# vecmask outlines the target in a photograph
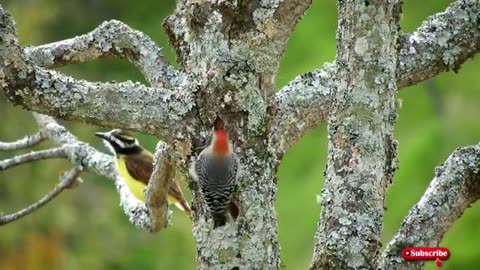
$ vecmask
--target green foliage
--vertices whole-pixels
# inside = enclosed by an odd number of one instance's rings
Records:
[[[194,269],[196,253],[189,218],[175,210],[173,227],[154,235],[137,230],[129,222],[119,206],[119,200],[111,181],[87,173],[83,175],[85,183],[76,189],[62,193],[54,202],[27,217],[0,229],[0,269]],[[477,116],[480,112],[480,80],[478,73],[480,62],[476,59],[465,64],[457,75],[451,72],[443,74],[430,81],[401,91],[399,96],[403,101],[395,131],[399,144],[400,168],[388,193],[384,232],[382,238],[384,246],[395,233],[409,209],[420,198],[433,176],[434,167],[441,163],[458,146],[474,144],[480,140],[480,127]],[[173,62],[175,58],[161,26],[162,19],[174,9],[173,1],[146,0],[136,3],[124,0],[80,1],[43,0],[1,0],[16,20],[21,43],[38,45],[68,38],[88,32],[105,20],[118,19],[147,34],[164,48],[168,59]],[[313,130],[291,149],[280,166],[279,177],[278,204],[279,237],[282,245],[282,261],[287,269],[306,269],[311,259],[313,240],[320,207],[315,198],[322,189],[327,149],[326,124]],[[335,1],[315,1],[290,38],[277,79],[278,90],[296,76],[322,66],[323,62],[333,60],[335,56],[336,9]],[[39,198],[56,184],[60,171],[68,169],[68,163],[61,161],[42,161],[0,173],[0,195],[1,211],[8,213],[26,205]],[[443,269],[478,269],[480,250],[477,246],[480,239],[480,208],[475,204],[460,219],[447,234],[441,245],[450,248],[452,256],[444,265]],[[60,69],[74,77],[97,81],[124,80],[144,81],[140,73],[126,61],[104,60]],[[35,132],[35,125],[29,113],[13,107],[0,95],[0,140],[7,141]],[[423,1],[405,1],[402,27],[406,32],[414,30],[426,17],[444,9],[450,1],[427,0]],[[69,129],[82,139],[105,151],[103,144],[92,135],[103,128],[73,123],[66,123]],[[147,148],[153,150],[156,143],[153,137],[138,135]],[[433,263],[427,263],[427,269],[437,269]],[[7,158],[9,153],[0,153],[0,159]]]

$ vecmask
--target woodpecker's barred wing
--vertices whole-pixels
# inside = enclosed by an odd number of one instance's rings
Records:
[[[236,180],[239,170],[239,162],[235,155],[231,155],[224,158],[222,157],[213,157],[209,155],[200,155],[197,159],[194,165],[194,171],[196,175],[200,181],[200,185],[217,184],[223,185],[226,184],[235,184],[231,182]]]
[[[230,198],[235,186],[235,182],[239,169],[239,162],[235,155],[231,155],[224,157],[213,156],[208,154],[201,154],[198,158],[195,164],[194,170],[198,179],[199,185],[205,198],[207,205],[211,212],[215,223],[214,228],[225,224],[225,214],[230,203]]]
[[[237,156],[236,155],[233,155],[229,158],[229,162],[233,165],[229,168],[231,168],[229,171],[229,177],[232,178],[236,183],[236,179],[238,178],[238,176],[240,169],[240,163]]]

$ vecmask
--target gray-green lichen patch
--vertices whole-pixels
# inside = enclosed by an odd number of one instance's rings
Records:
[[[281,0],[260,0],[260,6],[258,9],[254,10],[252,15],[254,21],[256,25],[258,25],[262,24],[271,19],[274,15],[278,7],[283,1]]]
[[[45,49],[45,50],[41,52],[37,50],[37,51],[31,50],[34,48],[32,47],[28,47],[24,49],[27,52],[31,51],[30,55],[29,53],[29,58],[34,60],[37,64],[41,64],[43,66],[50,66],[54,64],[55,62],[55,56],[51,49]]]
[[[359,55],[364,55],[368,50],[369,45],[368,41],[366,37],[361,37],[356,40],[354,48],[355,53],[356,53]]]
[[[264,160],[259,158],[257,153],[250,149],[246,149],[242,161],[243,173],[240,177],[239,184],[241,190],[240,199],[243,203],[242,205],[244,213],[242,217],[244,224],[249,224],[243,228],[241,241],[243,262],[247,264],[245,269],[270,269],[278,267],[279,263],[278,257],[279,249],[276,233],[276,216],[274,211],[276,186],[274,181],[275,175],[275,171],[273,167],[276,163],[276,159],[268,160]],[[260,250],[268,252],[276,256],[267,256],[258,252]]]
[[[235,92],[235,98],[241,106],[241,109],[248,112],[248,129],[253,130],[257,130],[261,129],[263,121],[266,116],[266,105],[264,101],[258,92],[258,88],[257,87],[246,84],[242,91]]]
[[[203,263],[199,265],[201,269],[231,269],[240,265],[241,265],[240,261],[237,255],[240,251],[238,236],[238,224],[234,223],[228,223],[220,228],[214,229],[212,222],[207,222],[204,218],[200,218],[196,223],[193,229],[193,234],[197,244],[197,249],[199,252],[199,258]]]

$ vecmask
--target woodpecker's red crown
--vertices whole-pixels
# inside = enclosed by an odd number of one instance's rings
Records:
[[[214,155],[223,156],[227,155],[229,152],[229,143],[228,132],[224,129],[219,129],[215,131],[215,132],[213,144],[213,153]]]

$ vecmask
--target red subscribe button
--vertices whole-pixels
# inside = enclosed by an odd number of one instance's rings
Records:
[[[446,248],[440,247],[406,247],[402,252],[402,257],[406,260],[444,260],[448,259],[450,255],[450,251]]]

